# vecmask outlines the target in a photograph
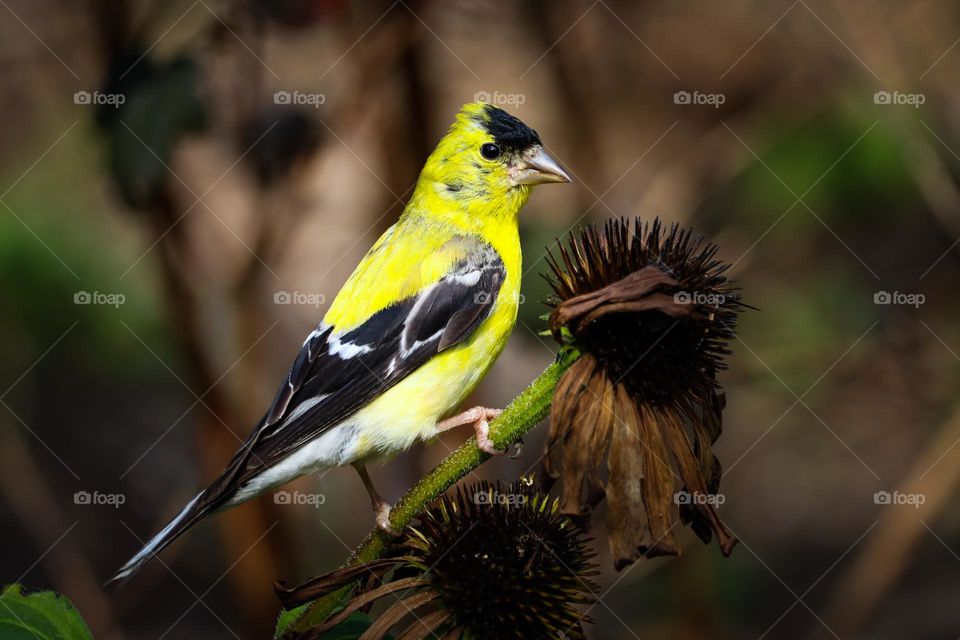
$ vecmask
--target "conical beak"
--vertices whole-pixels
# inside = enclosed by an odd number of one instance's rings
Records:
[[[555,182],[562,183],[571,181],[570,177],[552,157],[540,145],[536,145],[524,152],[519,161],[511,170],[515,183],[519,185],[534,185]]]

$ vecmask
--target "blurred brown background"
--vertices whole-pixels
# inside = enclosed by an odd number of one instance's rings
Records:
[[[597,543],[603,570],[592,638],[954,638],[960,635],[960,488],[957,291],[960,227],[959,6],[950,2],[557,1],[361,2],[330,0],[0,2],[0,310],[0,524],[3,530],[2,581],[58,589],[75,601],[98,638],[264,638],[279,608],[270,586],[278,576],[293,580],[334,568],[372,525],[365,492],[350,468],[302,480],[285,490],[323,496],[321,505],[278,504],[270,497],[206,521],[120,592],[106,594],[99,585],[223,466],[266,406],[293,355],[363,253],[397,216],[425,158],[462,103],[483,97],[532,124],[575,178],[574,185],[537,190],[522,214],[525,303],[512,342],[473,399],[489,406],[503,406],[553,358],[541,338],[543,247],[579,224],[616,215],[656,216],[692,225],[719,243],[750,303],[725,383],[728,393],[725,432],[716,449],[725,467],[720,514],[743,542],[727,560],[683,531],[684,555],[613,572],[602,534]],[[387,498],[393,500],[468,434],[460,431],[372,471]],[[532,433],[521,460],[495,459],[480,470],[483,477],[513,478],[537,466],[544,430]]]

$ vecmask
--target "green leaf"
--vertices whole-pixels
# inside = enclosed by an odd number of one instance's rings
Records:
[[[0,595],[0,638],[7,640],[92,640],[92,635],[76,608],[63,596],[52,591],[43,591],[27,594],[23,593],[21,585],[13,584],[6,587]]]
[[[297,620],[307,607],[307,605],[302,605],[293,609],[281,611],[280,615],[278,619],[275,631],[275,638],[279,638],[288,631],[291,625]]]

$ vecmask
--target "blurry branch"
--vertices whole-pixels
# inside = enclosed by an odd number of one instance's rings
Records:
[[[98,637],[117,640],[123,637],[117,626],[111,603],[104,595],[94,570],[77,541],[80,532],[73,530],[77,523],[71,525],[60,507],[45,473],[38,467],[29,448],[23,439],[19,426],[5,420],[0,426],[0,490],[15,516],[34,543],[44,545],[58,541],[48,549],[35,548],[37,555],[54,583],[60,586],[58,590],[69,593]]]
[[[404,197],[416,182],[422,162],[432,151],[433,143],[431,139],[429,126],[433,102],[431,88],[425,79],[424,64],[427,54],[423,37],[426,30],[412,12],[421,12],[421,2],[409,2],[410,10],[399,9],[392,27],[403,33],[416,34],[406,39],[398,50],[391,54],[396,57],[391,62],[399,76],[398,96],[394,99],[382,102],[377,111],[380,121],[378,139],[381,146],[381,156],[385,161],[386,180],[390,193],[385,196],[388,205],[377,209],[392,211],[393,215],[383,217],[370,232],[373,237],[379,236],[393,223],[402,210]],[[376,73],[375,67],[371,72]]]
[[[540,63],[549,66],[558,96],[558,102],[568,125],[566,131],[569,138],[569,148],[576,151],[576,169],[579,178],[589,189],[602,190],[608,188],[602,181],[612,179],[606,176],[604,157],[601,148],[602,137],[597,123],[604,121],[598,112],[597,88],[589,75],[579,47],[554,46],[567,32],[569,15],[577,12],[573,7],[577,3],[567,3],[564,11],[559,11],[544,0],[533,0],[522,4],[526,10],[525,26],[530,30],[538,48],[549,52]],[[579,188],[581,210],[585,210],[593,204],[594,198],[589,191]]]
[[[926,523],[937,519],[942,510],[953,504],[948,501],[960,485],[960,408],[958,407],[914,465],[900,492],[926,496],[923,505],[883,506],[884,514],[875,530],[844,575],[836,582],[824,620],[841,638],[857,637],[878,605],[903,575],[922,537],[929,536]]]
[[[931,138],[938,135],[922,124],[922,120],[902,109],[889,109],[890,117],[894,118],[901,143],[905,146],[909,159],[903,164],[911,175],[935,219],[951,240],[960,236],[960,189],[948,170],[943,155]],[[894,44],[897,40],[889,28],[890,21],[882,19],[883,11],[879,3],[860,4],[834,1],[858,49],[868,53],[867,58],[878,71],[887,86],[906,88],[916,85]]]
[[[363,125],[376,115],[381,118],[379,136],[391,193],[383,210],[395,203],[417,176],[409,171],[416,169],[430,151],[429,128],[429,90],[423,77],[423,54],[420,47],[426,29],[409,12],[398,6],[366,33],[378,15],[360,15],[344,32],[344,49],[362,36],[364,45],[350,55],[357,87],[324,105],[321,120],[321,139],[313,155],[322,156],[331,138],[335,136],[345,141],[353,138]],[[296,192],[297,183],[318,173],[305,174],[297,164],[280,183],[263,187],[262,206],[271,213],[258,218],[259,229],[244,271],[237,281],[237,289],[244,289],[263,274],[262,264],[253,256],[260,256],[267,264],[280,265],[300,226],[301,203],[290,200],[289,195]],[[378,235],[396,218],[385,215],[370,233]],[[398,97],[395,85],[388,81],[400,72],[403,92]],[[370,6],[358,5],[361,13]]]
[[[98,28],[108,83],[127,96],[125,107],[106,118],[100,113],[97,121],[111,155],[112,176],[133,212],[151,232],[171,322],[189,368],[191,384],[202,395],[205,411],[200,413],[194,434],[203,477],[216,477],[240,443],[230,428],[242,431],[252,421],[247,410],[251,393],[235,397],[220,382],[223,366],[216,338],[232,325],[228,317],[236,315],[255,325],[252,304],[238,305],[238,309],[204,303],[219,284],[215,274],[204,273],[204,262],[196,252],[209,245],[184,218],[191,206],[175,174],[191,175],[176,163],[174,150],[186,136],[204,129],[210,109],[210,97],[201,95],[193,81],[203,82],[200,58],[212,55],[224,25],[211,15],[209,28],[171,63],[154,61],[145,47],[156,37],[144,30],[157,27],[149,19],[164,3],[153,4],[139,28],[132,26],[133,3],[97,3],[91,9]],[[278,547],[256,542],[272,521],[267,507],[260,501],[217,518],[225,558],[244,558],[226,577],[236,598],[236,608],[246,617],[246,627],[259,636],[267,633],[274,609],[262,596],[259,586],[272,580],[280,563]],[[256,299],[253,291],[258,283],[253,277],[237,299],[247,302]],[[254,342],[240,333],[226,342],[227,346],[245,348]],[[212,132],[231,141],[239,130],[226,125]],[[257,36],[246,33],[249,20],[233,27],[247,43]],[[160,113],[145,113],[142,107],[157,101],[163,106]],[[249,52],[227,51],[234,58],[249,57]],[[246,72],[235,74],[247,82],[256,75]],[[249,111],[234,110],[236,116],[249,119]],[[242,103],[252,108],[256,97]]]

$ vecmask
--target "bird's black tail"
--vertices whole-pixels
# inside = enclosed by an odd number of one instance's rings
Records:
[[[170,522],[157,534],[112,577],[106,584],[115,586],[120,584],[140,570],[144,565],[162,550],[214,509],[218,505],[203,499],[205,492],[201,492],[187,504],[175,518]]]

